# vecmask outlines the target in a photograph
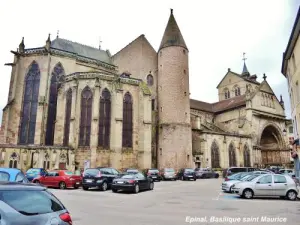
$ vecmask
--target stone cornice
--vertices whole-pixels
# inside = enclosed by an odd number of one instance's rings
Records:
[[[74,150],[73,148],[64,146],[50,146],[34,145],[23,145],[7,144],[0,144],[0,148],[10,148],[19,149],[36,150],[67,150]]]
[[[264,117],[272,118],[273,119],[286,120],[286,116],[284,116],[272,113],[266,112],[260,110],[254,109],[252,109],[253,113],[253,115]]]

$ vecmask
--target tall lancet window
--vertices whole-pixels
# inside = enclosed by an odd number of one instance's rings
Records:
[[[66,95],[66,99],[65,114],[64,134],[63,144],[64,146],[68,146],[69,144],[70,125],[71,117],[72,99],[72,90],[71,88],[67,91]]]
[[[40,70],[38,64],[34,61],[29,68],[28,72],[25,78],[23,101],[23,105],[21,115],[21,121],[19,135],[19,143],[22,144],[34,144],[35,129],[38,103],[39,90],[40,82]]]
[[[110,135],[111,115],[111,95],[108,89],[105,88],[102,92],[102,94],[100,100],[99,122],[98,144],[100,146],[108,149],[110,145]]]
[[[61,84],[64,80],[64,70],[61,64],[59,62],[54,68],[51,75],[51,80],[49,92],[48,114],[47,119],[47,124],[46,137],[45,144],[48,145],[53,145],[54,139],[55,124],[56,118],[57,102],[58,88],[59,90]]]
[[[123,102],[123,119],[122,138],[122,146],[131,148],[133,145],[133,122],[133,109],[132,105],[133,105],[132,101],[132,97],[129,92],[127,92],[124,97]]]
[[[79,145],[82,146],[88,146],[90,145],[91,129],[92,105],[93,97],[92,92],[89,87],[85,87],[87,88],[84,88],[81,94],[81,109],[80,126],[80,130]]]

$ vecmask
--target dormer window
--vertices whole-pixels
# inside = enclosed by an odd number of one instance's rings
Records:
[[[148,86],[152,86],[154,82],[153,81],[153,77],[150,73],[147,77],[147,84]]]
[[[229,99],[230,97],[230,92],[227,88],[225,89],[224,90],[225,99]]]

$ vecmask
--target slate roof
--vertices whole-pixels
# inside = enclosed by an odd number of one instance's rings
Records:
[[[240,106],[244,106],[246,103],[245,95],[240,95],[242,96],[238,96],[228,99],[224,100],[214,103],[209,103],[192,99],[190,99],[190,108],[194,109],[208,112],[215,113],[223,112],[223,111],[235,108]]]
[[[171,8],[171,13],[165,30],[164,33],[159,49],[159,50],[166,47],[173,46],[180,46],[184,48],[188,49],[182,35],[177,23],[173,14],[173,10]]]
[[[57,38],[52,41],[51,44],[51,48],[53,48],[73,53],[77,54],[81,56],[101,61],[112,65],[112,61],[108,51],[102,50],[89,46],[88,46],[81,44],[57,37]]]

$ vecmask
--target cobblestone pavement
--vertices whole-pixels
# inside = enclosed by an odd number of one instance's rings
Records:
[[[84,191],[80,189],[76,190],[62,190],[50,189],[64,204],[70,212],[75,225],[98,225],[102,224],[109,225],[182,225],[191,223],[194,224],[263,224],[289,224],[287,225],[299,224],[300,208],[299,201],[292,201],[277,199],[258,199],[246,200],[232,194],[226,194],[220,191],[222,179],[206,179],[208,180],[186,181],[174,181],[156,182],[154,190],[142,192],[138,194],[133,194],[113,193],[109,190],[105,192],[97,191],[99,190]],[[275,222],[269,219],[280,218]]]

